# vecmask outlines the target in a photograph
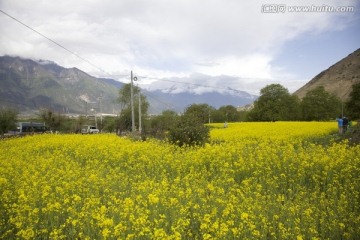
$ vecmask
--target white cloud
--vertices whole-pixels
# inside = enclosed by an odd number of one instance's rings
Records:
[[[221,75],[240,76],[244,78],[261,78],[259,79],[267,78],[271,78],[272,72],[270,63],[271,59],[268,55],[251,54],[247,56],[238,57],[234,56],[219,58],[212,65],[208,66],[200,65],[197,69],[197,71],[214,76]]]
[[[102,72],[16,22],[16,21],[0,13],[0,55],[7,54],[34,58],[49,59],[67,67],[75,66],[85,71],[99,75],[124,75],[132,69],[144,76],[144,81],[151,82],[151,78],[160,79],[180,77],[192,82],[203,80],[193,77],[198,73],[209,77],[209,85],[219,85],[217,76],[230,76],[237,80],[230,81],[229,85],[255,92],[262,88],[261,84],[277,81],[285,76],[290,81],[289,86],[295,86],[301,76],[295,76],[283,69],[273,65],[273,61],[279,52],[284,51],[283,47],[286,42],[301,37],[304,33],[319,34],[327,31],[343,29],[353,16],[324,13],[290,13],[268,14],[260,12],[263,4],[283,4],[277,0],[273,1],[201,0],[197,1],[187,0],[175,1],[155,0],[127,0],[117,1],[105,0],[75,1],[65,0],[61,1],[11,0],[3,0],[0,5],[1,9],[101,68]],[[317,0],[316,5],[357,5],[356,1]],[[289,0],[282,2],[287,5],[313,5],[315,1],[305,0],[300,1]]]

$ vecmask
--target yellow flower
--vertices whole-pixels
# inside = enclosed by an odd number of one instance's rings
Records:
[[[335,238],[354,239],[360,234],[359,229],[352,227],[360,224],[360,219],[356,211],[358,207],[357,197],[360,193],[356,184],[359,180],[360,146],[349,146],[347,142],[334,142],[323,146],[312,141],[337,129],[333,122],[276,122],[272,123],[230,123],[228,128],[214,126],[211,130],[211,141],[202,148],[180,148],[152,139],[145,141],[135,141],[108,134],[100,134],[95,136],[75,135],[43,135],[3,140],[0,145],[0,212],[8,216],[0,221],[0,229],[4,229],[0,238],[9,239],[35,239],[39,238],[64,239],[92,239],[96,238],[121,239],[191,239],[195,238],[216,239],[260,239],[268,237],[274,239],[309,239],[324,236],[331,236]],[[317,226],[321,225],[321,235]]]
[[[106,239],[108,236],[109,238],[109,236],[111,232],[108,228],[104,228],[101,232],[104,239]]]
[[[150,204],[155,204],[159,202],[159,197],[157,195],[153,194],[149,194],[148,197],[148,199]]]
[[[247,220],[249,216],[249,214],[245,212],[241,213],[241,219],[243,220]]]
[[[213,239],[212,235],[208,233],[206,233],[203,235],[203,239],[205,240],[209,240]]]
[[[33,239],[35,235],[34,231],[32,230],[34,229],[28,229],[24,230],[21,230],[16,234],[20,237],[24,239]]]

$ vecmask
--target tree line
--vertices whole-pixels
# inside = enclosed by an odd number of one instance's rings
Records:
[[[308,121],[327,121],[335,118],[339,116],[343,117],[344,115],[353,119],[360,119],[360,83],[353,85],[348,101],[342,102],[337,96],[326,91],[323,86],[319,86],[307,92],[305,96],[301,100],[295,95],[291,95],[288,90],[279,84],[271,84],[262,89],[260,97],[254,102],[254,108],[248,113],[247,118],[248,121],[285,121],[293,120]]]
[[[346,116],[352,119],[360,119],[360,83],[354,85],[348,101],[342,102],[337,96],[326,91],[323,86],[319,86],[312,90],[308,91],[306,95],[300,100],[296,95],[290,94],[286,88],[279,84],[271,84],[261,89],[259,98],[253,104],[253,108],[248,111],[238,111],[236,107],[230,105],[221,107],[216,109],[206,104],[194,104],[185,109],[184,114],[196,115],[199,120],[203,123],[209,123],[249,121],[326,121],[333,120],[340,116]],[[166,119],[171,119],[172,113],[166,110],[163,114],[155,118],[160,122]]]
[[[204,137],[208,135],[208,130],[201,128],[206,123],[232,122],[245,121],[325,121],[344,115],[353,119],[360,119],[360,83],[354,85],[348,101],[344,103],[337,97],[333,94],[329,93],[321,86],[307,92],[304,98],[300,100],[297,96],[290,94],[286,88],[279,84],[271,84],[261,89],[259,98],[254,102],[253,107],[250,111],[239,111],[236,107],[229,105],[221,107],[217,109],[207,104],[193,104],[187,107],[181,115],[171,110],[163,111],[161,115],[153,116],[148,115],[149,103],[142,93],[139,87],[134,86],[133,90],[134,96],[134,102],[135,122],[139,124],[139,117],[142,117],[142,123],[143,134],[163,139],[167,132],[167,137],[179,142],[179,138],[183,138],[179,145],[197,141],[201,142]],[[108,116],[97,122],[98,128],[103,132],[112,132],[123,133],[130,132],[132,123],[131,118],[130,84],[125,84],[119,91],[119,96],[117,100],[121,107],[121,111],[117,117]],[[76,119],[72,119],[44,108],[33,121],[41,121],[45,123],[48,129],[52,131],[71,132],[77,133],[81,131],[82,124],[90,124],[94,125],[94,119],[90,119],[85,116],[80,116]],[[15,124],[17,120],[17,115],[16,111],[9,109],[2,109],[0,112],[0,135],[15,128]],[[197,139],[196,135],[199,131],[204,133]],[[187,136],[179,136],[185,132],[189,132]],[[138,114],[139,106],[141,107],[141,115]]]

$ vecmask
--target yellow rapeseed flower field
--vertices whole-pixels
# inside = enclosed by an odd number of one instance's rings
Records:
[[[310,139],[336,132],[336,123],[302,122],[277,122],[273,123],[230,123],[227,128],[213,123],[211,133],[211,142],[202,148],[181,148],[154,140],[142,142],[105,134],[93,135],[39,135],[0,141],[0,239],[295,239],[359,239],[360,232],[360,146],[349,146],[346,142],[334,143],[324,146],[312,143]]]

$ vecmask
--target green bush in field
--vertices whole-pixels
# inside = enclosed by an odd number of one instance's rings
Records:
[[[208,141],[209,137],[209,128],[202,123],[197,117],[191,114],[187,114],[182,116],[181,116],[169,131],[169,141],[174,144],[181,146],[202,146]]]

